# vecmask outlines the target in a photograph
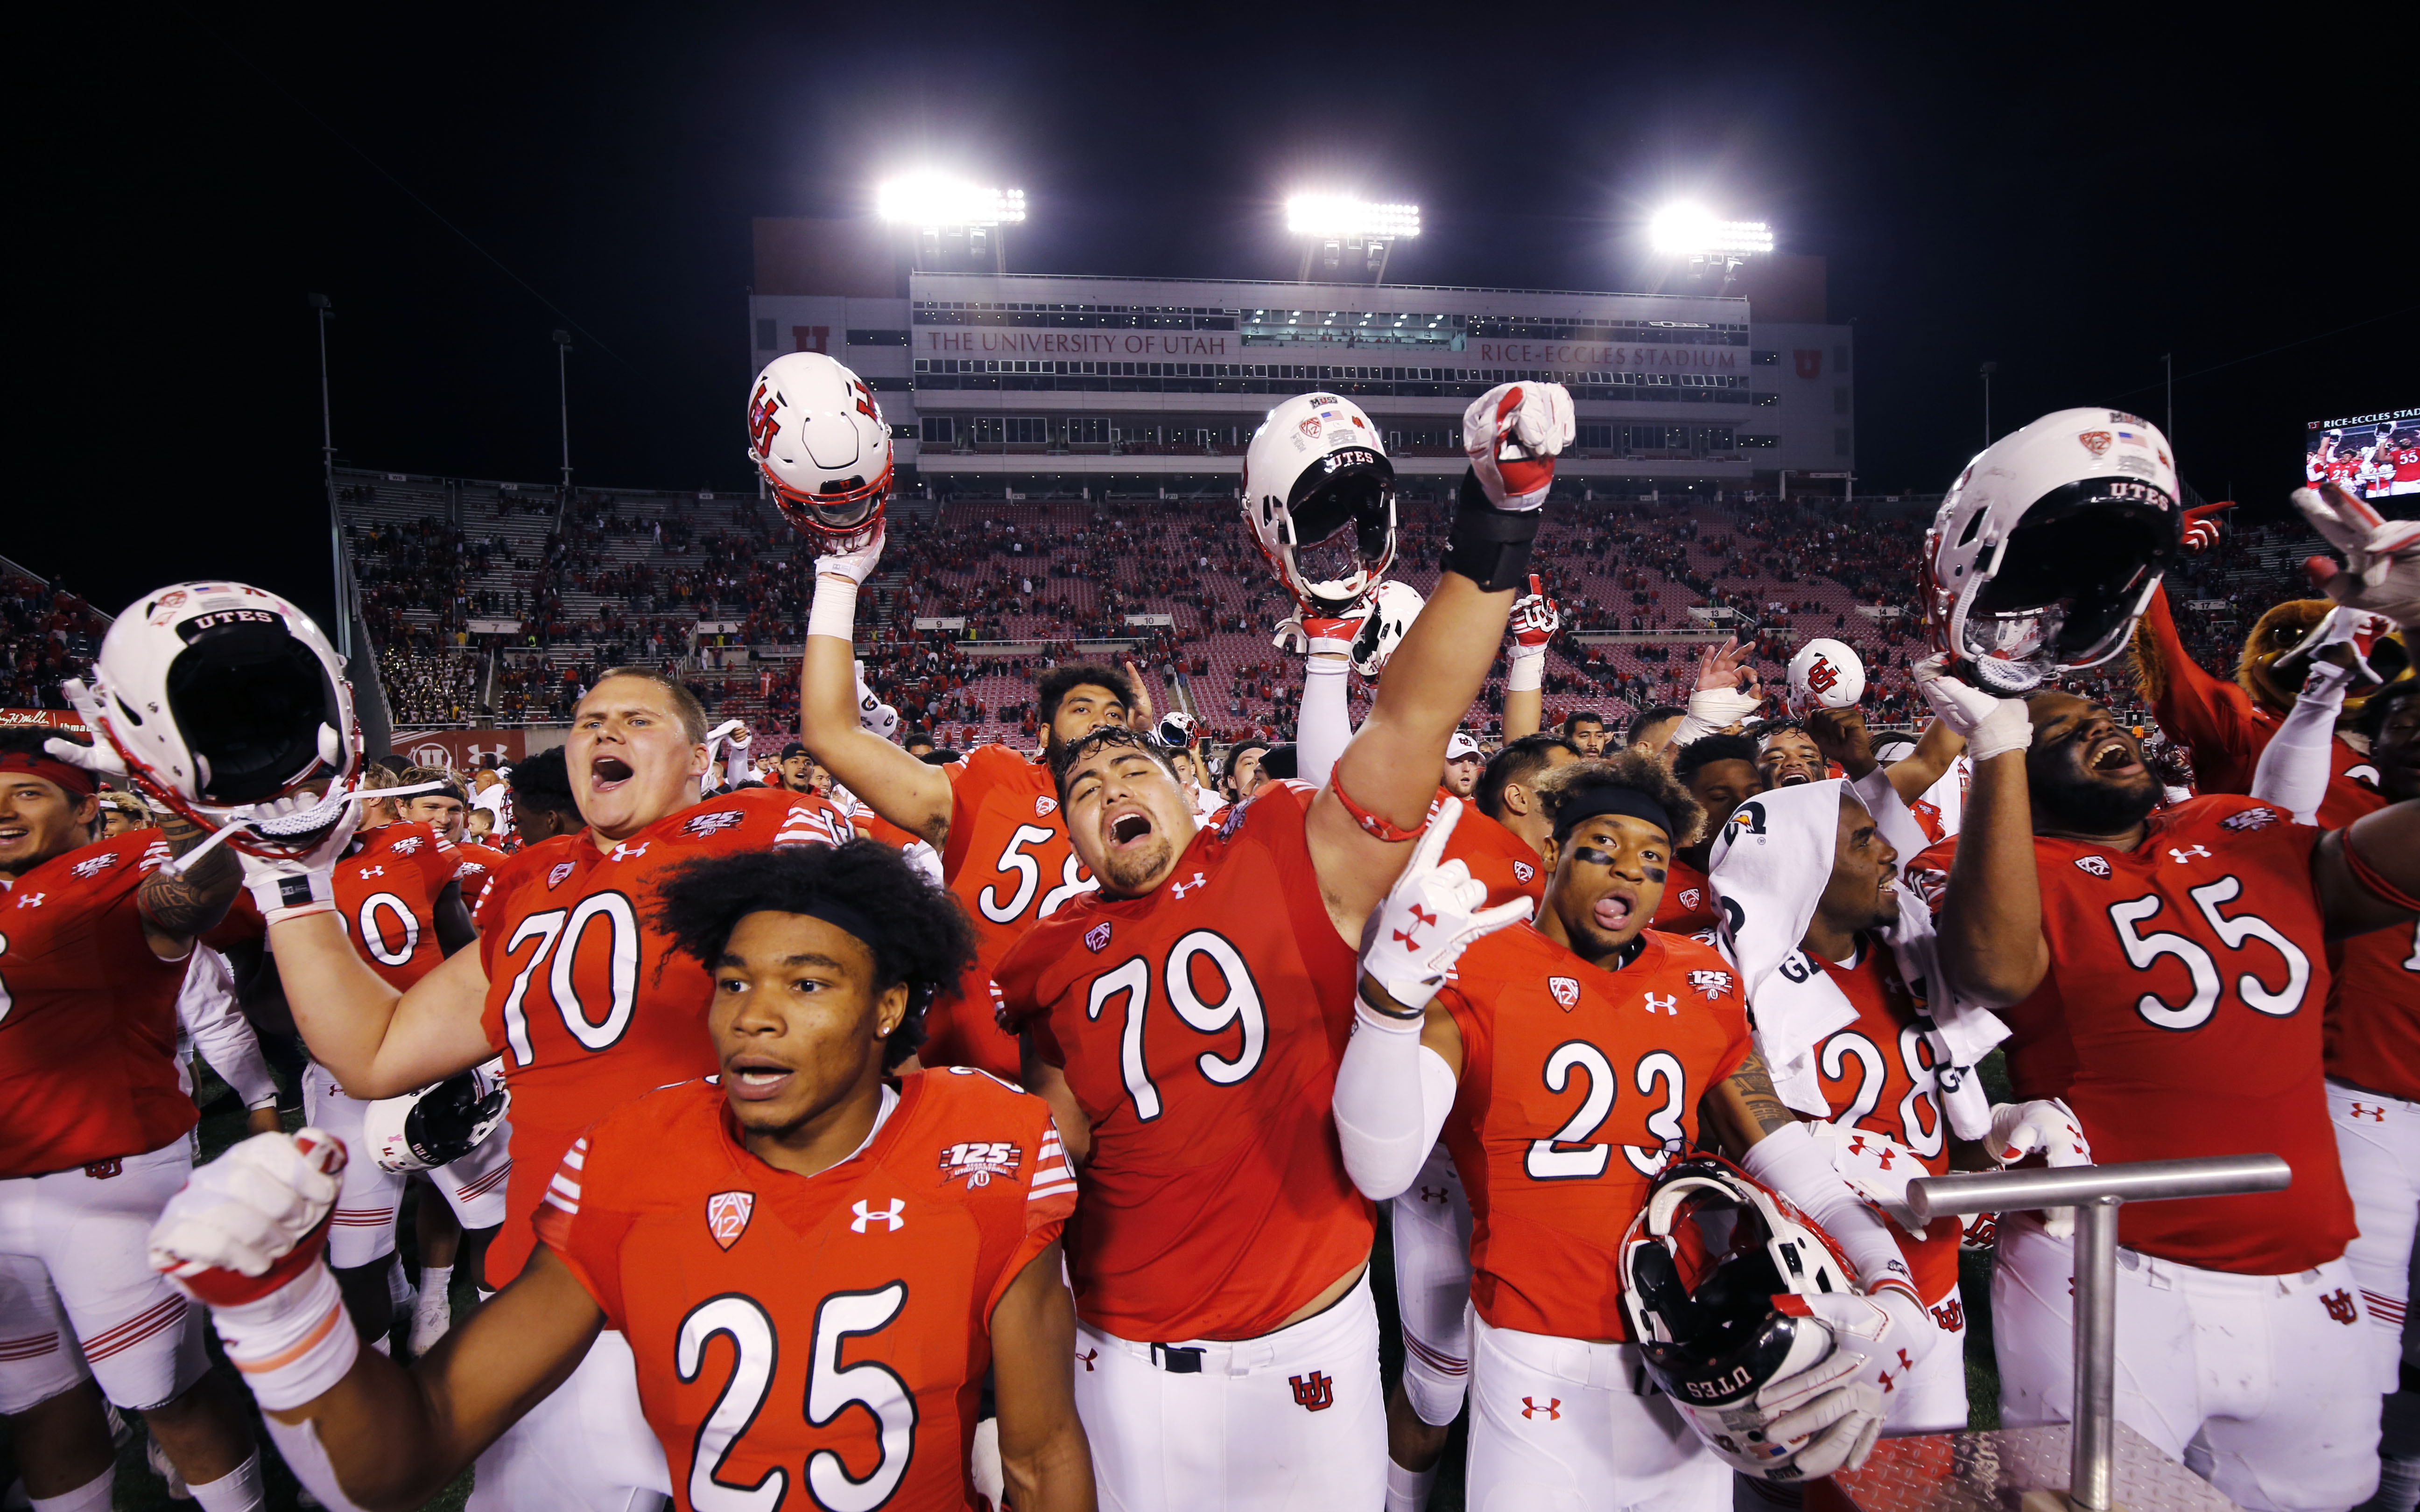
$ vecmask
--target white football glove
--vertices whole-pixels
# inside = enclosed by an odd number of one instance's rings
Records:
[[[1866,1378],[1868,1362],[1862,1355],[1836,1347],[1830,1354],[1809,1368],[1765,1384],[1749,1402],[1721,1412],[1719,1419],[1723,1434],[1736,1442],[1756,1433],[1768,1444],[1781,1445],[1806,1439],[1793,1452],[1771,1464],[1749,1465],[1733,1457],[1733,1466],[1757,1478],[1798,1483],[1862,1465],[1879,1435],[1885,1412],[1881,1387]]]
[[[1508,627],[1519,651],[1543,651],[1560,627],[1559,606],[1544,591],[1541,578],[1533,573],[1530,578],[1530,591],[1515,599],[1508,618]]]
[[[2063,1100],[2053,1099],[2013,1103],[1993,1103],[1986,1150],[1996,1165],[2004,1167],[2039,1152],[2052,1167],[2089,1166],[2093,1164],[2090,1147],[2078,1119]],[[2043,1210],[2045,1232],[2062,1240],[2072,1234],[2075,1210],[2064,1207]]]
[[[1423,1011],[1465,949],[1479,937],[1528,918],[1531,903],[1525,897],[1485,909],[1486,888],[1460,860],[1439,861],[1464,809],[1460,798],[1448,798],[1432,818],[1391,891],[1365,923],[1360,958],[1362,970],[1403,1010]]]
[[[284,1282],[271,1274],[327,1221],[336,1200],[347,1154],[341,1142],[318,1129],[304,1127],[292,1134],[260,1133],[232,1147],[218,1159],[196,1168],[186,1185],[168,1201],[150,1232],[147,1254],[151,1265],[190,1294],[216,1305],[238,1305],[256,1300]]]
[[[2345,555],[2342,567],[2323,557],[2309,558],[2305,565],[2325,593],[2340,604],[2382,614],[2400,627],[2420,623],[2420,520],[2388,520],[2360,499],[2333,484],[2320,489],[2298,488],[2290,498],[2314,529]]]
[[[1485,495],[1495,509],[1523,513],[1542,507],[1553,479],[1556,455],[1572,444],[1575,435],[1575,410],[1568,391],[1557,383],[1526,381],[1496,386],[1468,407],[1464,422],[1465,450]]]
[[[125,778],[129,770],[104,734],[101,720],[103,701],[81,680],[70,678],[61,684],[62,694],[81,717],[90,737],[90,745],[82,745],[58,737],[46,738],[42,747],[48,754],[70,765],[104,777]]]
[[[1912,1149],[1887,1136],[1861,1129],[1841,1127],[1820,1119],[1807,1126],[1809,1136],[1830,1160],[1836,1171],[1866,1201],[1878,1208],[1910,1236],[1920,1241],[1926,1237],[1925,1226],[1916,1222],[1905,1198],[1909,1181],[1931,1174]]]
[[[817,560],[815,569],[817,577],[836,577],[861,587],[877,567],[887,538],[887,523],[868,544],[852,551],[824,555]]]
[[[309,822],[324,817],[330,827],[305,856],[293,858],[263,856],[239,850],[244,883],[264,919],[272,923],[282,918],[333,907],[333,868],[349,847],[361,823],[360,789],[340,795],[319,796],[305,792],[251,807],[244,824],[309,833]]]
[[[1915,663],[1909,671],[1916,686],[1942,722],[1967,742],[1969,757],[1977,763],[2012,750],[2024,751],[2032,744],[2032,730],[2024,700],[1999,698],[1948,673],[1949,655],[1941,652]]]

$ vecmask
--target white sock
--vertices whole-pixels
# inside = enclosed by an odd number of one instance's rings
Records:
[[[33,1512],[109,1512],[114,1491],[115,1467],[111,1465],[104,1468],[99,1476],[81,1487],[57,1496],[27,1498]]]
[[[387,1271],[387,1282],[391,1304],[396,1312],[407,1310],[411,1299],[411,1286],[403,1272],[399,1253],[391,1257]]]
[[[425,1305],[431,1297],[444,1299],[450,1297],[450,1281],[453,1271],[452,1265],[441,1267],[424,1265],[420,1271],[421,1302]]]
[[[1435,1464],[1423,1471],[1408,1470],[1397,1464],[1389,1458],[1387,1462],[1386,1512],[1424,1512],[1437,1472]]]
[[[261,1512],[265,1504],[260,1457],[256,1448],[235,1471],[210,1483],[187,1483],[196,1504],[205,1512]]]
[[[357,1505],[343,1495],[332,1466],[311,1423],[287,1425],[272,1415],[264,1414],[261,1422],[273,1446],[302,1487],[317,1498],[321,1505],[336,1512],[353,1512]]]
[[[2381,1458],[2380,1486],[2372,1505],[2392,1512],[2412,1512],[2420,1504],[2420,1458],[2388,1456]]]

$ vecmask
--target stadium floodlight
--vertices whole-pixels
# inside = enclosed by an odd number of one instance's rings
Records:
[[[1297,194],[1286,200],[1288,231],[1294,236],[1353,239],[1390,239],[1418,238],[1422,230],[1419,205],[1366,202],[1348,195]]]
[[[1775,243],[1773,232],[1766,223],[1718,220],[1696,206],[1679,205],[1659,211],[1650,223],[1651,239],[1656,250],[1668,255],[1736,256],[1772,253]]]
[[[937,175],[918,175],[892,180],[877,187],[876,211],[884,221],[918,226],[985,227],[1021,224],[1026,218],[1024,191],[980,186]]]

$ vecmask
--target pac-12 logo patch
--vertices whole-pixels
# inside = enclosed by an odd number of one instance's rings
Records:
[[[1056,798],[1047,795],[1040,795],[1035,798],[1035,812],[1037,817],[1047,817],[1058,808]]]
[[[1526,884],[1532,880],[1536,873],[1535,868],[1527,862],[1515,860],[1512,864],[1512,869],[1517,881]]]
[[[2095,430],[2080,433],[2077,440],[2096,459],[2105,454],[2113,443],[2114,438],[2109,431]]]
[[[2105,879],[2112,875],[2112,869],[2104,857],[2095,855],[2077,858],[2074,863],[2077,868],[2093,876]]]
[[[988,1185],[993,1176],[1014,1179],[1021,1162],[1021,1148],[1013,1143],[978,1141],[954,1144],[941,1151],[938,1164],[942,1174],[941,1185],[963,1178],[970,1191]]]
[[[1106,949],[1111,938],[1111,922],[1104,919],[1086,933],[1083,937],[1085,945],[1093,951],[1096,953]]]
[[[575,863],[567,861],[558,863],[550,870],[546,885],[551,889],[568,877],[575,869]]]
[[[724,829],[735,826],[744,822],[746,816],[743,810],[722,810],[697,815],[686,821],[682,827],[683,833],[693,838],[707,838]]]
[[[1575,1007],[1580,995],[1580,984],[1575,979],[1554,975],[1547,980],[1550,994],[1562,1009],[1568,1012]]]
[[[727,1191],[710,1195],[706,1200],[706,1220],[710,1234],[721,1249],[728,1251],[744,1233],[752,1213],[755,1194],[746,1191]]]
[[[1702,892],[1700,888],[1691,887],[1683,889],[1679,896],[1683,908],[1694,911],[1699,908],[1702,903]]]

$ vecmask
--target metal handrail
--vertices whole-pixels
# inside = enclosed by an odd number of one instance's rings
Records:
[[[2072,1351],[2075,1385],[2069,1501],[2080,1512],[2109,1512],[2114,1488],[2115,1284],[2118,1207],[2123,1203],[2281,1191],[2291,1184],[2292,1169],[2277,1154],[2244,1155],[2096,1165],[1962,1173],[1917,1179],[1906,1188],[1909,1212],[1919,1228],[1936,1215],[2075,1207],[2077,1218]]]

